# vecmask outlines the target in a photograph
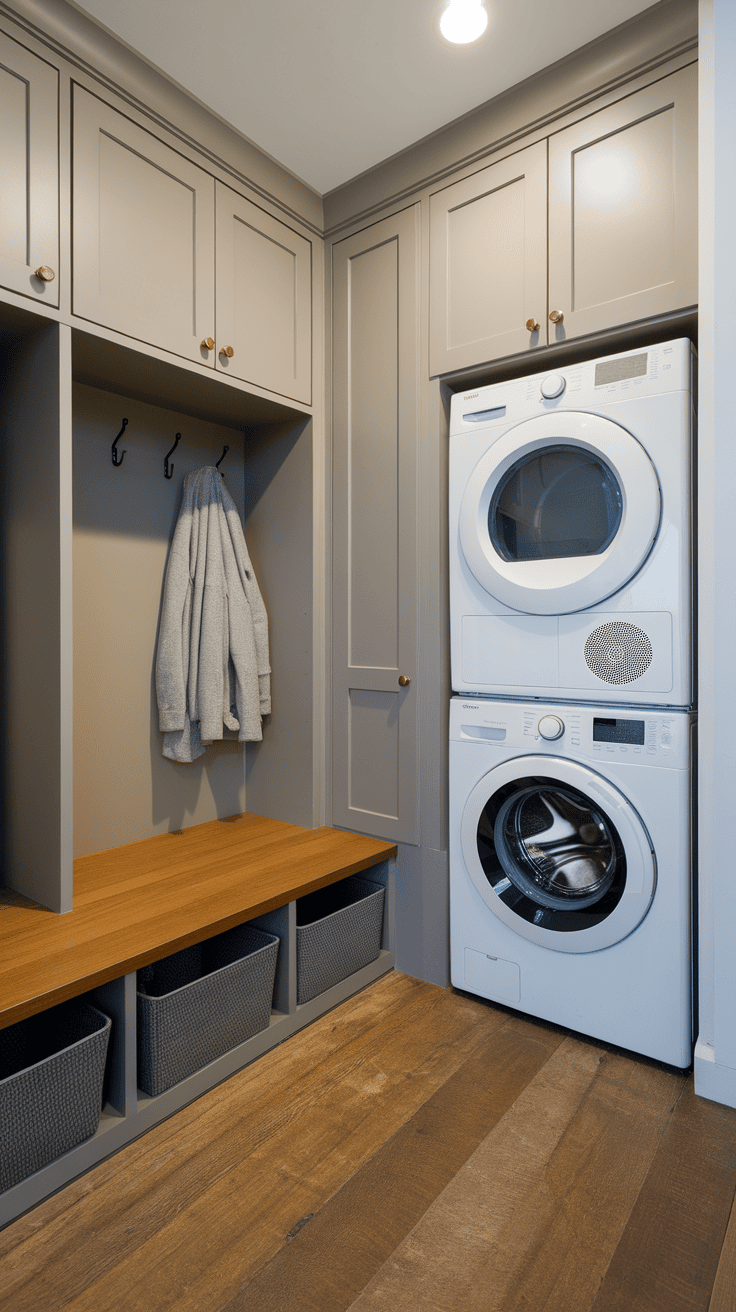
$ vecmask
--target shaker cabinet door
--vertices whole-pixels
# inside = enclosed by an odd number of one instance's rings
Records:
[[[59,211],[58,71],[0,31],[0,249],[0,286],[58,307]]]
[[[333,246],[334,302],[333,414],[334,452],[333,507],[333,824],[395,841],[418,843],[417,654],[418,564],[417,549],[418,337],[418,207],[413,207]]]
[[[546,316],[547,237],[546,185],[547,143],[542,141],[496,163],[430,196],[430,375],[435,375],[547,345]]]
[[[258,386],[310,405],[311,401],[311,242],[225,185],[216,183],[217,368]]]
[[[565,315],[558,327],[550,329],[550,340],[563,340],[697,304],[697,65],[690,65],[631,95],[550,138],[549,257],[549,309]]]
[[[198,362],[214,365],[214,353],[201,346],[202,339],[214,336],[214,179],[147,131],[78,86],[74,86],[73,186],[73,314]]]

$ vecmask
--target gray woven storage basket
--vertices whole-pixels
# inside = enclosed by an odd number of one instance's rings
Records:
[[[0,1190],[6,1190],[95,1134],[101,1115],[103,1081],[111,1020],[87,1002],[75,999],[0,1031]]]
[[[245,924],[139,970],[137,999],[138,1085],[150,1096],[158,1095],[269,1025],[279,937]]]
[[[297,1002],[302,1005],[377,958],[380,951],[385,891],[383,886],[357,876],[351,877],[297,900]]]

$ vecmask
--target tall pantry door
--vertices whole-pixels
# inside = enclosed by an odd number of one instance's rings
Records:
[[[333,246],[333,438],[334,442],[333,567],[333,823],[392,841],[418,842],[417,688],[416,683],[417,607],[418,278],[419,214],[417,205]]]

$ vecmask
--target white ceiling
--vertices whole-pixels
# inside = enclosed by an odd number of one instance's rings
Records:
[[[76,0],[76,4],[318,192],[326,193],[649,7],[652,0],[484,0],[490,19],[486,32],[474,46],[450,46],[439,34],[438,22],[447,0],[220,0],[211,8],[200,0]]]

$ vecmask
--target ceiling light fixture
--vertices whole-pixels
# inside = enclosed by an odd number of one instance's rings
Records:
[[[466,44],[474,41],[482,35],[487,26],[488,16],[481,0],[451,0],[440,18],[440,30],[445,39],[456,44]]]

